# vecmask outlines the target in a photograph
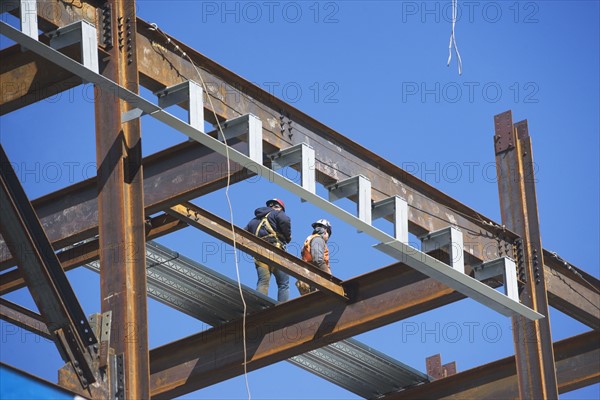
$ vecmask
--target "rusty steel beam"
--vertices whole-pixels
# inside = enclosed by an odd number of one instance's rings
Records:
[[[513,331],[520,399],[558,399],[558,393],[549,317],[548,302],[543,264],[543,251],[539,226],[534,170],[531,141],[525,121],[512,125],[512,112],[508,111],[495,116],[495,134],[494,138],[502,223],[520,235],[517,244],[517,261],[519,277],[524,283],[520,298],[520,302],[547,317],[535,322],[518,316],[513,317]]]
[[[111,335],[110,347],[116,355],[123,358],[123,374],[118,378],[115,370],[111,372],[110,379],[119,379],[122,385],[116,394],[117,398],[145,399],[149,397],[149,363],[145,240],[141,129],[139,119],[123,122],[121,114],[133,108],[130,104],[123,102],[114,94],[95,86],[95,104],[96,138],[96,154],[98,169],[98,219],[101,299],[102,313],[112,312]],[[114,46],[107,49],[110,59],[102,75],[135,93],[139,93],[139,86],[137,70],[135,12],[136,4],[134,0],[127,1],[109,0],[110,12],[108,16],[113,27],[119,27]]]
[[[600,281],[596,278],[562,260],[559,256],[546,250],[543,251],[544,269],[544,273],[549,305],[584,324],[596,330],[600,330]]]
[[[49,340],[55,340],[52,334],[47,328],[45,319],[39,314],[11,302],[5,299],[0,298],[0,319],[8,322],[18,327],[25,329]]]
[[[516,373],[515,357],[509,357],[456,374],[430,383],[407,389],[401,392],[387,394],[383,399],[388,400],[423,399],[451,399],[455,400],[468,399],[513,399],[519,397],[519,392]],[[556,361],[559,393],[561,394],[600,382],[600,333],[596,331],[591,331],[586,333],[557,342],[553,344]]]
[[[85,315],[69,282],[46,236],[42,226],[17,177],[2,146],[0,145],[0,223],[0,232],[7,238],[12,253],[16,256],[33,300],[47,323],[48,328],[63,359],[76,367],[78,380],[83,388],[96,381],[91,365],[95,354],[93,347],[97,342]]]
[[[246,317],[247,355],[247,369],[251,371],[288,358],[423,312],[432,308],[464,298],[461,294],[433,280],[405,265],[398,263],[343,282],[345,287],[349,287],[354,295],[349,303],[342,302],[321,292],[314,292]],[[242,343],[242,318],[160,347],[151,351],[151,393],[153,398],[173,398],[236,376],[243,373],[244,353]]]
[[[179,203],[214,191],[226,186],[227,180],[227,163],[225,158],[198,143],[187,141],[144,158],[144,192],[145,214],[149,215]],[[37,215],[44,226],[47,234],[56,250],[88,238],[92,237],[98,233],[98,204],[96,194],[97,178],[94,177],[37,199],[33,203]],[[5,270],[16,264],[12,259],[4,241],[0,239],[0,270]],[[236,183],[252,175],[235,163],[231,163],[231,182]],[[228,142],[239,151],[247,151],[247,143],[233,139]]]
[[[276,266],[291,275],[314,286],[323,291],[343,300],[348,300],[340,280],[324,272],[311,264],[299,259],[283,250],[270,245],[261,239],[239,227],[234,226],[232,231],[232,225],[219,217],[189,202],[171,207],[167,212],[171,215],[231,245],[235,242],[238,247],[259,260]]]
[[[16,45],[0,51],[0,57],[3,61],[0,65],[0,115],[4,115],[25,106],[52,97],[59,97],[63,91],[69,90],[81,84],[83,80],[30,51],[22,51],[21,46]],[[63,53],[74,59],[80,59],[80,51],[76,44],[60,50]],[[38,40],[42,41],[47,40],[42,34]]]

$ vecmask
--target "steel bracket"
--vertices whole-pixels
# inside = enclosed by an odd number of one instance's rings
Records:
[[[316,193],[315,160],[315,152],[313,148],[303,142],[272,154],[268,156],[272,161],[272,169],[274,170],[298,164],[301,164],[301,186],[305,189],[312,193]]]
[[[508,112],[495,117],[495,128],[496,134],[494,138],[495,153],[498,154],[511,149],[515,148],[513,127],[512,120],[512,113]]]
[[[98,50],[97,34],[95,26],[85,20],[80,20],[48,33],[50,40],[50,47],[56,49],[60,49],[76,43],[80,43],[81,53],[81,64],[95,73],[99,73]]]
[[[408,245],[408,204],[405,200],[397,196],[393,196],[379,201],[373,202],[372,207],[372,218],[373,220],[391,215],[393,216],[394,232],[394,237],[398,240]]]
[[[221,123],[221,126],[226,139],[228,139],[244,135],[247,135],[248,149],[248,157],[253,161],[261,165],[263,164],[263,154],[262,131],[262,121],[257,117],[251,114],[247,114],[234,118]],[[224,139],[219,131],[219,140],[223,142]]]
[[[100,337],[99,358],[99,368],[106,368],[108,364],[110,344],[111,327],[112,315],[112,311],[107,311],[102,314],[99,336]]]
[[[328,186],[329,194],[329,201],[331,202],[339,199],[357,195],[357,217],[362,221],[371,225],[371,183],[368,178],[362,175],[357,175]]]
[[[202,132],[204,132],[204,111],[203,90],[201,85],[193,81],[189,80],[166,88],[153,93],[158,97],[158,105],[163,109],[170,106],[189,102],[188,121],[189,125]]]
[[[446,228],[426,234],[420,237],[422,243],[421,246],[421,251],[425,253],[441,249],[446,249],[450,257],[449,265],[455,270],[464,273],[463,234],[456,228],[451,226]]]
[[[502,257],[497,259],[485,262],[479,265],[474,267],[474,278],[480,281],[492,278],[503,277],[505,295],[516,301],[519,301],[518,284],[517,278],[516,265],[514,261],[507,257]]]
[[[0,7],[1,5],[0,13],[10,12],[15,9],[19,8],[20,26],[21,32],[38,41],[38,25],[37,0],[0,0]]]
[[[110,400],[125,400],[125,373],[124,354],[122,353],[117,355],[111,355],[110,358],[111,365],[110,372]]]
[[[54,332],[57,339],[57,343],[60,343],[61,352],[66,355],[66,359],[70,361],[75,372],[83,388],[87,388],[92,383],[96,381],[93,371],[92,364],[83,347],[78,343],[77,336],[71,329],[72,328],[67,326]]]

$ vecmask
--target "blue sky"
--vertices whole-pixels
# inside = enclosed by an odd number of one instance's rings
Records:
[[[460,13],[455,35],[463,64],[463,75],[458,76],[455,53],[447,68],[451,0],[445,1],[337,1],[307,2],[138,1],[137,15],[231,70],[497,222],[500,218],[493,145],[493,116],[511,108],[515,122],[527,118],[533,142],[537,177],[537,194],[543,246],[598,278],[599,206],[599,70],[599,3],[595,1],[459,1]],[[29,197],[34,199],[95,174],[94,113],[90,87],[82,86],[0,118],[0,139],[18,173]],[[423,372],[426,357],[441,352],[443,362],[457,361],[458,372],[514,354],[510,320],[468,299],[362,335],[356,338]],[[353,399],[354,395],[284,362],[248,374],[250,389],[255,399]],[[327,215],[267,182],[253,181],[234,185],[231,189],[235,224],[244,226],[256,207],[272,196],[284,198],[293,221],[294,241],[302,242],[314,220]],[[53,381],[61,361],[53,345],[2,322],[1,360]],[[331,217],[334,227],[332,242],[336,247],[332,269],[335,275],[344,280],[389,264],[392,260],[372,249],[373,241]],[[158,241],[235,279],[235,264],[227,246],[221,246],[219,254],[208,255],[201,252],[216,241],[190,227]],[[152,348],[204,329],[206,325],[149,300],[150,343]],[[95,274],[80,268],[68,274],[87,315],[100,311],[99,280]],[[150,119],[143,119],[143,150],[146,155],[186,139]],[[185,396],[190,399],[239,399],[247,397],[242,376]],[[552,308],[550,317],[555,341],[587,331],[585,327]],[[223,190],[199,199],[195,203],[229,219]],[[250,259],[241,256],[241,282],[254,288],[256,275]],[[565,399],[600,399],[599,384],[561,396]],[[5,297],[35,310],[28,292],[22,290]],[[461,328],[459,340],[449,336],[450,326]],[[498,327],[500,334],[492,338],[483,327]],[[276,296],[273,282],[270,295]],[[476,326],[471,336],[468,326]]]

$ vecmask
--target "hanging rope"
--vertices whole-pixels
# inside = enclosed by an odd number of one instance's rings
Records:
[[[452,10],[451,33],[448,48],[449,52],[447,63],[449,67],[452,57],[452,47],[454,46],[457,58],[458,64],[458,71],[459,75],[462,75],[462,62],[460,54],[457,47],[455,35],[455,27],[457,18],[458,8],[458,0],[452,0]]]

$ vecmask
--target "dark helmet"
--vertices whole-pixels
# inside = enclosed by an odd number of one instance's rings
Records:
[[[314,227],[312,228],[315,229],[320,226],[321,227],[325,228],[328,233],[328,234],[331,238],[332,232],[332,228],[331,224],[328,220],[324,219],[319,219],[310,226]]]
[[[280,199],[274,198],[267,201],[266,204],[267,207],[272,207],[273,204],[279,204],[284,212],[285,212],[285,205],[283,201]]]

